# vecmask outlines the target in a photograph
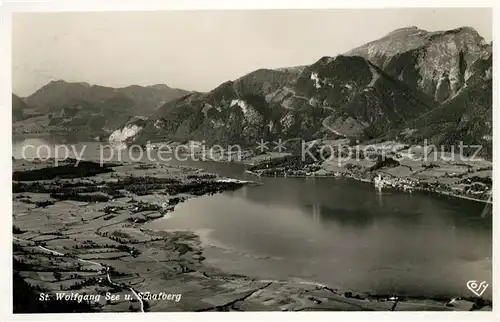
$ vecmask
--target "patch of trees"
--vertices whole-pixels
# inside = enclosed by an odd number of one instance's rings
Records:
[[[18,227],[19,226],[14,225],[13,224],[12,229],[13,234],[21,234],[25,232]]]
[[[49,180],[57,178],[77,178],[93,176],[100,173],[106,173],[114,171],[106,165],[100,165],[99,163],[88,161],[80,161],[77,165],[72,163],[58,166],[56,167],[50,167],[39,169],[20,171],[14,171],[12,175],[12,181],[28,181]]]
[[[306,165],[313,164],[316,160],[306,155],[303,161],[302,156],[297,156],[291,155],[293,156],[286,156],[278,158],[275,158],[261,162],[249,168],[250,171],[254,171],[258,170],[278,168],[285,168],[288,170],[299,170],[303,169]],[[319,157],[317,160],[321,160]]]
[[[394,159],[390,157],[386,156],[379,155],[377,159],[377,162],[373,166],[369,168],[370,171],[374,171],[384,167],[387,168],[395,167],[400,166],[400,163]]]
[[[145,202],[140,201],[136,203],[135,202],[135,207],[132,208],[132,212],[135,213],[136,213],[147,211],[160,211],[163,209],[160,205],[156,204],[153,204]]]
[[[169,186],[165,191],[167,194],[174,195],[182,193],[185,194],[189,194],[197,196],[208,194],[212,194],[223,191],[234,190],[239,188],[244,184],[237,182],[223,182],[205,181],[199,180],[201,181],[192,182],[185,184],[178,184]]]
[[[108,183],[108,189],[110,190],[117,191],[121,189],[128,191],[137,195],[144,195],[151,194],[153,191],[163,189],[169,186],[170,184],[179,183],[180,181],[175,179],[169,178],[158,178],[146,176],[144,177],[133,177],[132,176],[122,179],[120,179],[116,182]]]
[[[99,283],[99,279],[95,277],[91,277],[84,280],[85,281],[76,282],[68,287],[67,290],[75,290],[80,289],[86,286],[89,286],[94,285]]]
[[[205,173],[207,174],[193,175],[188,175],[187,178],[190,179],[213,179],[217,177],[213,174]]]
[[[482,177],[475,176],[468,178],[461,181],[461,183],[470,184],[476,182],[482,183],[490,187],[492,186],[492,178],[490,177]]]
[[[50,197],[59,200],[71,200],[83,202],[104,202],[109,201],[110,197],[108,195],[97,193],[99,194],[81,194],[76,192],[70,191],[72,192],[54,192],[50,194]]]

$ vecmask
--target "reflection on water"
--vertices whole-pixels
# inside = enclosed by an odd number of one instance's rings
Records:
[[[203,229],[212,231],[205,241],[208,246],[205,252],[208,263],[230,272],[260,277],[281,279],[298,278],[361,291],[418,295],[471,296],[464,283],[471,279],[491,280],[491,217],[481,218],[483,205],[475,202],[419,193],[408,194],[390,190],[375,191],[372,185],[345,179],[262,178],[263,185],[247,187],[237,191],[191,200],[181,205],[169,219],[161,219],[148,225],[157,229]],[[492,296],[490,288],[484,296]]]
[[[262,185],[245,187],[236,191],[197,198],[179,205],[172,216],[149,223],[146,227],[157,229],[185,229],[208,232],[203,239],[207,246],[204,252],[208,263],[230,272],[265,278],[288,279],[294,278],[320,282],[332,286],[364,291],[418,295],[471,296],[465,285],[468,280],[486,280],[491,286],[492,216],[481,216],[485,205],[470,201],[415,192],[411,194],[385,189],[377,191],[369,184],[345,179],[323,178],[259,178],[244,173],[244,165],[207,162],[173,161],[169,163],[195,166],[225,176],[260,181]],[[85,158],[98,160],[101,148],[98,142],[85,143]],[[49,141],[14,141],[13,156],[19,155],[23,144],[56,144]],[[483,295],[491,299],[491,287]]]

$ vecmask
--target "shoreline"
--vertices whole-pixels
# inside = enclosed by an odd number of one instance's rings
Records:
[[[99,303],[99,311],[164,311],[253,310],[389,310],[424,305],[441,310],[464,309],[446,305],[443,299],[426,304],[412,298],[400,296],[397,301],[386,296],[358,293],[351,290],[333,290],[319,283],[302,283],[290,281],[274,281],[223,273],[217,269],[203,264],[204,259],[200,236],[190,231],[166,231],[146,229],[144,224],[169,215],[180,202],[199,196],[213,194],[206,187],[190,184],[210,174],[188,167],[132,165],[113,165],[114,171],[66,181],[59,179],[43,180],[43,190],[83,191],[73,195],[55,194],[50,195],[40,191],[40,185],[30,185],[29,181],[16,185],[13,191],[14,213],[14,238],[28,240],[38,246],[57,253],[44,254],[32,251],[30,246],[18,241],[14,243],[15,266],[24,280],[39,288],[54,292],[68,288],[89,293],[116,291],[123,294],[126,281],[130,281],[127,287],[133,290],[158,292],[174,288],[187,295],[186,300],[178,303],[161,301],[146,303],[139,307],[129,300],[116,303]],[[116,186],[121,182],[129,182],[121,187],[141,194],[130,197],[117,195],[108,201],[86,202],[80,199],[93,200],[97,195],[84,192],[103,185]],[[191,196],[171,195],[165,201],[167,205],[163,214],[153,191],[142,191],[144,184],[168,189],[191,189]],[[113,283],[107,284],[103,281],[106,272],[85,266],[93,261],[111,269]],[[190,294],[184,283],[178,282],[185,279],[203,288],[207,282],[211,291]],[[232,179],[219,182],[211,178],[213,185],[229,185],[235,189],[250,183]],[[463,299],[467,307],[479,309],[476,299]],[[270,296],[282,300],[268,304],[264,299]],[[60,280],[51,276],[58,270],[64,277]],[[184,178],[180,187],[172,178]],[[80,258],[89,261],[83,267],[79,266]],[[482,302],[481,308],[489,308],[490,302]],[[107,192],[123,194],[122,188],[116,190]],[[47,219],[40,222],[39,217],[43,213]],[[39,275],[47,276],[40,280],[34,277]],[[39,189],[32,192],[22,190]],[[31,273],[36,268],[39,273]],[[77,284],[66,284],[73,281]]]
[[[339,178],[353,180],[360,182],[367,183],[373,183],[374,181],[370,179],[339,174],[337,176],[334,172],[324,175],[299,175],[295,174],[289,175],[268,175],[258,174],[257,172],[245,169],[244,173],[246,173],[260,178],[262,177],[266,177],[270,178],[274,177],[285,178],[299,178],[312,179],[334,178],[338,179]],[[491,197],[488,199],[481,199],[463,195],[451,193],[446,191],[436,190],[427,190],[418,188],[414,188],[414,191],[417,191],[427,193],[431,193],[442,196],[446,196],[456,198],[492,205]],[[209,160],[199,161],[202,162],[207,162],[205,161],[214,162],[228,164],[235,163],[240,164],[251,167],[258,165],[260,163],[250,162],[246,161],[248,160],[236,161],[225,161]],[[386,189],[392,189],[403,192],[405,190],[394,187],[383,187]]]
[[[341,179],[352,180],[365,183],[369,183],[373,184],[373,181],[369,180],[370,179],[357,178],[349,176],[335,175],[319,175],[315,176],[299,175],[275,176],[271,176],[263,175],[265,176],[260,176],[254,173],[250,173],[259,177],[268,177],[291,178],[318,179]],[[490,200],[485,200],[457,194],[450,193],[445,191],[441,191],[437,190],[433,191],[415,188],[414,187],[414,191],[428,193],[456,198],[473,201],[481,203],[490,204],[492,205],[494,203]],[[385,187],[381,189],[390,189],[402,192],[404,191],[395,187]]]
[[[348,160],[341,164],[330,160],[318,161],[312,157],[305,158],[295,155],[291,155],[282,157],[270,156],[264,159],[260,158],[257,163],[250,160],[244,160],[249,167],[245,172],[261,177],[295,177],[305,178],[338,177],[353,179],[357,181],[373,183],[376,188],[394,188],[403,192],[422,191],[489,204],[492,204],[492,163],[485,160],[466,163],[457,163],[441,160],[430,162],[399,156],[400,160],[395,160],[392,155],[387,155],[383,152],[379,152],[376,160],[364,159]]]
[[[197,153],[190,156],[197,162],[213,162],[227,164],[238,164],[246,166],[245,172],[260,177],[279,177],[302,178],[336,178],[340,177],[347,178],[362,182],[373,183],[373,179],[361,177],[367,173],[362,173],[359,175],[349,172],[338,172],[327,170],[325,166],[320,165],[320,169],[325,173],[321,174],[310,173],[312,175],[298,174],[281,174],[267,175],[265,172],[273,169],[260,169],[256,171],[249,170],[249,168],[254,168],[267,162],[275,161],[291,155],[285,153],[277,154],[271,154],[265,158],[261,158],[257,155],[249,156],[240,160],[232,160],[224,158],[221,160],[207,158]],[[479,198],[464,194],[455,193],[436,188],[431,189],[413,186],[410,190],[434,193],[440,195],[478,202],[488,204],[492,204],[491,197],[491,189],[489,198]],[[164,165],[179,167],[189,169],[199,169],[189,165],[174,165],[167,162]],[[394,176],[390,179],[401,180],[413,179],[410,177],[402,177]],[[435,183],[439,184],[440,177],[437,176],[433,178]],[[400,191],[407,191],[398,187],[391,186],[383,188],[395,188]],[[134,162],[128,161],[123,161],[122,164],[131,164]],[[279,171],[288,171],[285,167]],[[203,159],[196,160],[196,156]],[[187,153],[186,157],[191,155]],[[379,174],[384,172],[375,172]],[[249,151],[245,150],[248,155]],[[257,157],[257,161],[253,160]],[[300,170],[297,172],[305,172]],[[275,167],[274,170],[279,169]]]

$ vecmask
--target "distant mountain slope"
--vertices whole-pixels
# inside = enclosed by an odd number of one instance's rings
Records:
[[[24,119],[26,111],[28,108],[27,104],[19,97],[17,95],[13,94],[12,95],[12,120],[13,122],[18,121]]]
[[[59,80],[50,82],[25,99],[28,105],[39,108],[42,111],[49,112],[67,105],[75,101],[84,101],[93,104],[99,104],[106,100],[114,97],[123,96],[134,102],[133,108],[135,113],[149,115],[166,102],[184,96],[190,92],[184,90],[171,88],[166,85],[141,86],[135,85],[122,88],[115,88],[96,85],[91,85],[87,83],[73,83]]]
[[[56,126],[66,128],[72,128],[85,127],[94,133],[103,132],[111,132],[115,128],[125,122],[135,114],[133,109],[135,102],[131,99],[125,96],[114,96],[95,104],[90,103],[86,101],[77,101],[79,100],[68,101],[65,106],[53,111],[49,115],[49,126]]]
[[[13,131],[22,133],[55,132],[79,132],[85,138],[99,136],[107,136],[134,116],[151,115],[161,106],[170,100],[184,96],[190,92],[179,89],[174,89],[162,84],[143,87],[135,85],[122,88],[115,88],[93,85],[86,83],[71,83],[60,80],[50,82],[28,97],[24,101],[19,98],[13,101],[13,123]],[[18,106],[25,102],[36,112],[33,119],[28,115],[21,116]]]

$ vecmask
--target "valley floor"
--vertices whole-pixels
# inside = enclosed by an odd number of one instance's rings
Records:
[[[235,311],[292,311],[315,310],[356,311],[362,310],[401,311],[491,310],[491,302],[478,298],[459,299],[448,305],[450,299],[394,298],[389,295],[372,295],[350,290],[335,290],[323,285],[253,279],[248,277],[226,274],[204,264],[203,250],[199,238],[194,233],[185,231],[158,231],[143,229],[143,223],[168,215],[178,203],[192,197],[237,189],[247,183],[234,180],[225,180],[197,169],[177,166],[134,164],[114,164],[99,168],[90,162],[83,163],[76,167],[70,162],[56,168],[51,161],[13,160],[13,217],[14,305],[16,313],[97,311],[101,312]],[[40,293],[53,294],[57,292],[102,295],[98,301],[91,301],[78,308],[66,303],[58,304],[52,299],[40,302]],[[180,294],[181,299],[147,299],[141,296],[142,292]],[[106,301],[106,294],[113,294],[115,299]]]

